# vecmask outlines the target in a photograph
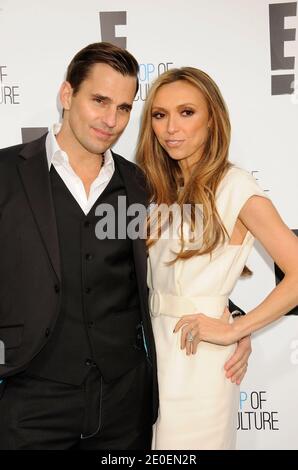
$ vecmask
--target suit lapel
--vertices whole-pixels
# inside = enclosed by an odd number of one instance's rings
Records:
[[[30,205],[37,225],[51,264],[58,278],[61,279],[60,268],[60,262],[59,247],[56,220],[53,202],[50,182],[49,171],[46,155],[45,144],[45,135],[42,138],[30,143],[23,148],[20,154],[21,158],[19,165],[19,171],[24,187]]]
[[[121,158],[117,155],[113,154],[113,156],[120,172],[126,189],[128,204],[130,205],[135,203],[142,204],[147,208],[147,197],[143,181],[139,181],[137,173],[134,167],[126,163],[125,159]],[[146,240],[138,238],[132,241],[133,245],[133,250],[134,260],[137,277],[138,289],[140,294],[140,298],[144,311],[148,314],[147,273],[147,253],[145,241]]]

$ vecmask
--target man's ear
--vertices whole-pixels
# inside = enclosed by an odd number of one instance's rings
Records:
[[[61,86],[60,89],[60,93],[59,93],[61,104],[64,110],[69,110],[71,106],[71,104],[73,93],[73,89],[68,81],[64,81]]]

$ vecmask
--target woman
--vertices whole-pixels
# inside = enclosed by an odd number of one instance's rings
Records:
[[[182,219],[179,229],[179,237],[162,237],[165,221],[158,219],[154,207],[148,217],[148,228],[157,227],[153,233],[149,231],[147,243],[149,248],[148,284],[150,291],[150,306],[157,353],[160,406],[159,417],[154,429],[153,449],[235,449],[236,425],[239,391],[237,385],[226,378],[223,367],[226,360],[232,353],[238,340],[278,319],[298,303],[298,240],[282,221],[272,204],[260,189],[251,175],[229,163],[230,124],[227,109],[218,87],[205,72],[189,67],[167,71],[153,84],[145,105],[136,159],[146,174],[153,204],[178,204],[182,208],[186,204],[201,204],[203,208],[203,233],[200,244],[188,238],[186,232],[195,226],[194,210],[189,220]],[[255,236],[285,273],[284,279],[260,305],[234,322],[225,307],[229,295],[242,272],[254,241]],[[151,224],[154,217],[159,224]]]

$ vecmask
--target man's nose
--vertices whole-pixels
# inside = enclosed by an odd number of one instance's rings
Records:
[[[104,123],[110,128],[114,128],[116,126],[117,122],[117,109],[113,108],[114,107],[110,107],[105,110],[105,112],[103,118]]]

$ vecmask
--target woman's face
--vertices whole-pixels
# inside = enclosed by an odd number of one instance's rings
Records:
[[[153,130],[160,144],[166,151],[172,159],[179,161],[183,165],[190,167],[199,160],[203,152],[208,133],[209,115],[207,103],[202,93],[193,85],[184,80],[180,80],[169,84],[162,85],[157,92],[152,104],[152,124]]]

